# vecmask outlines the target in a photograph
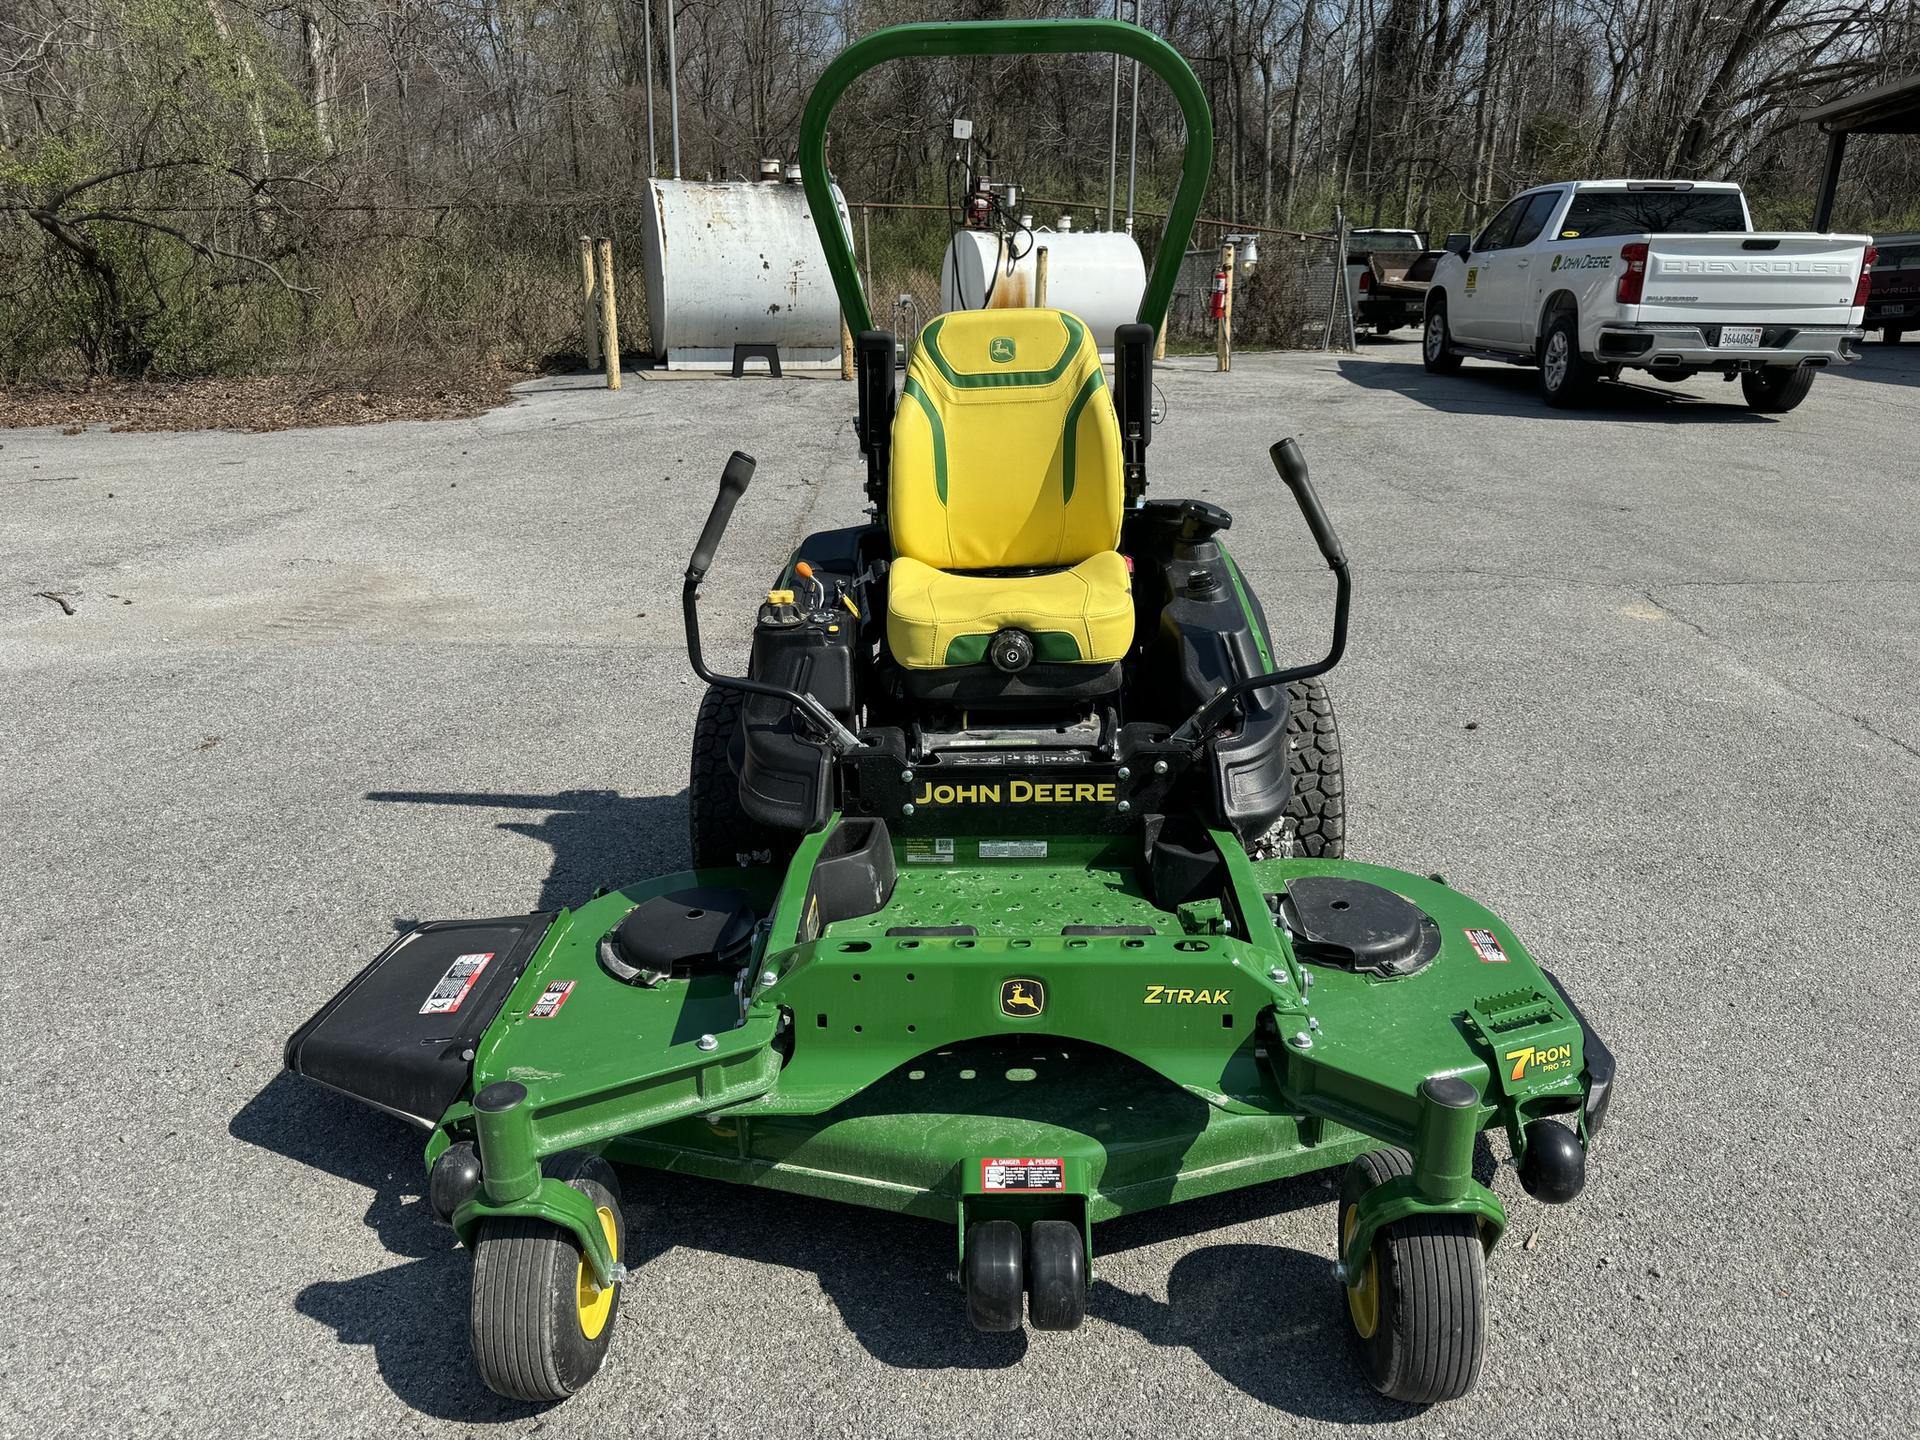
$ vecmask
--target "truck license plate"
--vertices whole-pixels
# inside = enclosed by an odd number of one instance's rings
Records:
[[[1761,338],[1761,328],[1754,326],[1729,326],[1721,328],[1720,337],[1720,348],[1734,349],[1739,348],[1758,348]]]

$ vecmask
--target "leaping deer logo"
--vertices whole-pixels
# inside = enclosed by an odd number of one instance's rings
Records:
[[[1045,1003],[1045,988],[1040,981],[1029,979],[1018,979],[1005,982],[1002,987],[1000,1001],[1003,1012],[1010,1016],[1028,1015],[1035,1016],[1043,1014]]]

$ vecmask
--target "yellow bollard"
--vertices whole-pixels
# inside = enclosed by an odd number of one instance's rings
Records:
[[[1217,345],[1217,372],[1228,372],[1231,367],[1231,336],[1235,267],[1235,246],[1226,242],[1221,249],[1221,266],[1225,273],[1225,290],[1222,316],[1218,322]]]
[[[617,324],[617,313],[612,241],[603,237],[598,243],[599,292],[601,304],[602,341],[606,374],[606,389],[615,390],[621,389],[620,351]]]

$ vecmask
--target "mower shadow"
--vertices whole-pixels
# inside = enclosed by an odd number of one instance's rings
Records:
[[[532,910],[547,911],[576,907],[591,898],[596,888],[683,868],[687,865],[688,796],[685,789],[671,796],[624,796],[613,790],[586,789],[547,794],[441,791],[376,791],[366,794],[367,801],[539,812],[536,819],[498,821],[496,827],[543,843],[552,850],[551,864]]]
[[[1166,1302],[1096,1279],[1089,1293],[1089,1315],[1133,1330],[1154,1346],[1189,1349],[1222,1379],[1260,1403],[1314,1421],[1348,1424],[1386,1424],[1419,1415],[1425,1407],[1390,1400],[1373,1392],[1349,1351],[1346,1322],[1327,1258],[1279,1245],[1231,1243],[1198,1248],[1180,1257],[1168,1276]]]
[[[1693,393],[1658,383],[1638,384],[1629,381],[1600,383],[1585,405],[1565,410],[1548,406],[1538,393],[1539,381],[1533,369],[1475,361],[1455,376],[1435,376],[1412,364],[1384,364],[1372,358],[1343,358],[1336,363],[1341,376],[1365,388],[1403,395],[1437,411],[1453,414],[1490,413],[1573,421],[1735,424],[1774,424],[1779,418],[1746,409],[1738,386],[1730,386],[1728,400],[1705,399]]]
[[[525,1418],[545,1408],[508,1401],[487,1391],[469,1364],[448,1359],[465,1355],[470,1268],[449,1230],[432,1222],[422,1198],[422,1133],[336,1093],[282,1071],[233,1117],[228,1132],[236,1139],[316,1168],[371,1193],[364,1219],[386,1250],[411,1262],[377,1270],[352,1280],[310,1282],[294,1297],[295,1310],[332,1328],[343,1344],[372,1346],[379,1374],[399,1399],[424,1414],[469,1423]]]

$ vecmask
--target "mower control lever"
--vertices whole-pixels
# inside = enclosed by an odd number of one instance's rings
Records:
[[[711,564],[735,506],[746,491],[756,468],[755,458],[735,450],[724,467],[719,490],[699,538],[687,572],[687,579],[696,585],[702,581]]]
[[[1346,566],[1344,550],[1313,489],[1304,455],[1293,437],[1287,437],[1270,447],[1269,455],[1278,473],[1291,492],[1324,558],[1331,569],[1338,570]]]
[[[735,506],[747,488],[755,469],[755,459],[735,450],[725,466],[719,490],[686,571],[683,589],[683,614],[690,664],[697,675],[709,685],[785,700],[818,724],[836,753],[846,754],[862,748],[861,740],[812,695],[749,678],[725,676],[712,672],[704,663],[697,612],[698,590],[711,564]]]
[[[1172,740],[1196,747],[1204,742],[1242,697],[1251,692],[1323,675],[1336,666],[1345,651],[1352,582],[1344,550],[1313,489],[1304,456],[1295,440],[1289,436],[1270,448],[1269,457],[1295,499],[1337,584],[1332,643],[1326,656],[1318,662],[1245,678],[1217,693],[1174,732]]]

